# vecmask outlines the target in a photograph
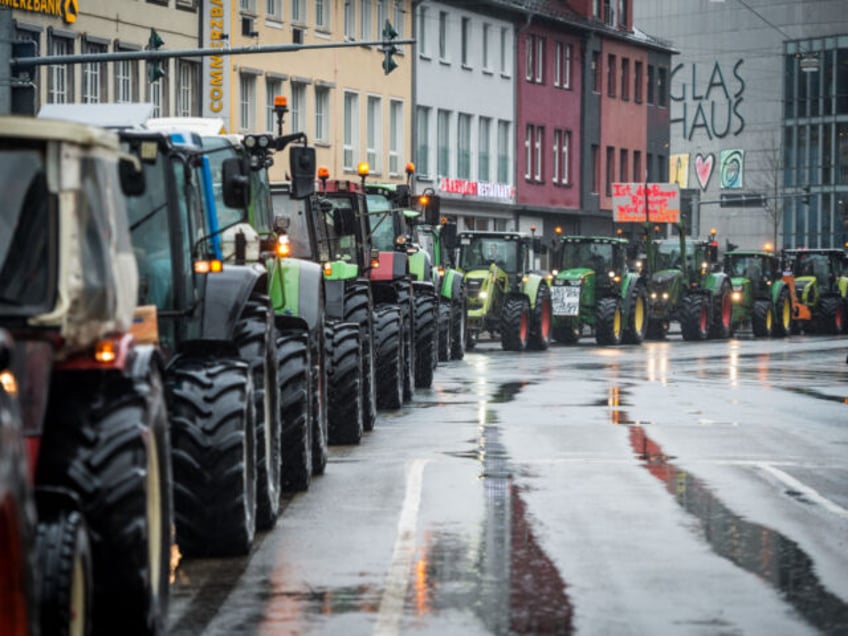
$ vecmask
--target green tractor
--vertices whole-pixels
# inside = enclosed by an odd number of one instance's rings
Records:
[[[792,305],[793,301],[789,285],[783,279],[783,272],[780,257],[769,250],[733,250],[725,253],[723,264],[725,273],[730,276],[733,290],[732,295],[732,322],[734,331],[749,324],[755,337],[785,337],[790,333],[792,322]]]
[[[529,267],[535,252],[541,252],[541,240],[520,232],[472,231],[458,233],[459,268],[465,275],[467,306],[466,347],[471,350],[476,344],[482,332],[487,330],[494,339],[499,337],[503,350],[520,351],[527,349],[540,350],[547,349],[551,340],[552,317],[551,294],[547,274]]]
[[[840,334],[846,330],[846,312],[848,312],[848,257],[842,249],[813,249],[799,248],[782,251],[787,270],[791,272],[794,284],[793,332]]]
[[[679,321],[684,340],[691,341],[710,338],[725,339],[732,335],[732,286],[729,276],[721,271],[716,271],[718,256],[718,245],[713,232],[709,240],[699,240],[685,237],[682,233],[676,238],[646,241],[647,252],[646,256],[649,303],[647,337],[651,339],[664,339],[668,332],[670,321]]]
[[[555,255],[556,269],[551,289],[553,305],[553,336],[558,342],[573,343],[578,340],[585,325],[593,330],[598,345],[641,344],[646,336],[648,304],[646,279],[641,275],[628,270],[629,242],[625,239],[609,237],[565,236],[560,239]]]

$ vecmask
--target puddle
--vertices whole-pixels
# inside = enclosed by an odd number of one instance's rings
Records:
[[[732,512],[702,481],[675,466],[659,445],[649,438],[642,426],[630,427],[631,446],[648,471],[662,482],[678,504],[699,521],[705,539],[716,554],[729,560],[737,566],[754,574],[777,591],[806,620],[814,627],[826,633],[844,633],[848,623],[848,604],[825,588],[817,576],[813,561],[796,542],[768,527],[748,521]]]

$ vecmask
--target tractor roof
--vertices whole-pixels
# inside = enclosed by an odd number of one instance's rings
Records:
[[[618,237],[600,236],[594,236],[570,235],[561,237],[561,242],[586,243],[592,243],[613,244],[626,245],[630,242],[626,239]]]
[[[500,238],[506,240],[516,240],[529,238],[529,235],[523,232],[480,231],[464,231],[459,233],[459,237],[465,237],[472,238],[476,237],[495,238]]]
[[[119,144],[117,134],[108,130],[70,121],[32,118],[23,116],[2,116],[0,120],[0,135],[6,138],[29,139],[42,141],[51,140],[60,140],[84,146],[97,146],[110,149],[118,150]]]

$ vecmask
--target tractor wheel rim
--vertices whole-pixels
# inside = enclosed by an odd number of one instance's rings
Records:
[[[769,334],[771,332],[773,325],[773,321],[772,312],[770,308],[766,312],[765,323],[766,330]]]
[[[525,310],[521,315],[519,330],[519,334],[520,340],[522,344],[526,342],[528,329],[528,322],[527,313]]]
[[[638,297],[635,304],[634,311],[634,328],[637,333],[642,333],[645,324],[644,301],[642,297]]]
[[[708,319],[706,307],[702,302],[700,309],[700,313],[699,326],[701,332],[705,332],[707,328]]]
[[[622,329],[622,323],[621,310],[617,307],[614,313],[613,320],[613,336],[616,340],[620,337]]]
[[[731,323],[732,309],[732,305],[731,301],[730,294],[725,294],[722,299],[722,326],[728,329]]]
[[[161,504],[161,489],[158,450],[155,437],[151,430],[148,441],[147,464],[147,517],[148,557],[151,593],[155,599],[159,597],[161,579],[162,533]]]
[[[782,306],[781,318],[782,318],[781,322],[784,330],[789,330],[791,323],[791,305],[788,299],[784,299]]]
[[[546,299],[542,307],[541,326],[540,324],[541,337],[543,340],[547,340],[550,334],[552,317],[552,307],[550,299]]]

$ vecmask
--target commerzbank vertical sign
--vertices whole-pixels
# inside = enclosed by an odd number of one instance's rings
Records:
[[[203,95],[202,112],[204,117],[219,117],[224,119],[225,125],[229,129],[230,119],[230,58],[226,55],[211,55],[203,58],[203,78],[202,85]],[[201,3],[203,10],[203,48],[225,48],[228,44],[227,35],[231,33],[231,0],[206,0]]]

